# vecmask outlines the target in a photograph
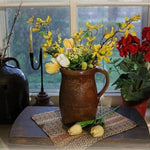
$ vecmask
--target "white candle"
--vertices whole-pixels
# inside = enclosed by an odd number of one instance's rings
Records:
[[[32,40],[32,27],[30,27],[29,38],[30,51],[30,53],[33,53],[33,49]]]

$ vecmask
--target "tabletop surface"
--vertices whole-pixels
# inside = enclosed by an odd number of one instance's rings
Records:
[[[54,110],[59,109],[58,107],[46,106],[27,106],[17,118],[13,124],[10,132],[9,139],[9,143],[12,144],[16,144],[35,145],[52,145],[52,144],[49,138],[42,130],[42,129],[38,127],[36,123],[31,119],[31,116],[37,114]],[[134,109],[130,108],[119,108],[117,111],[117,112],[130,119],[136,122],[137,123],[137,127],[134,128],[125,132],[112,136],[98,143],[98,144],[103,143],[116,143],[116,141],[119,141],[119,143],[123,142],[124,143],[128,142],[129,143],[142,143],[143,145],[148,144],[150,143],[150,136],[147,125],[145,121],[141,115]]]

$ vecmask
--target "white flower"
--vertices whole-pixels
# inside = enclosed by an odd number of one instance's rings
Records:
[[[58,60],[57,62],[56,58],[51,58],[51,62],[52,62],[59,65]]]
[[[63,67],[68,67],[70,63],[69,59],[63,54],[61,54],[57,56],[56,59],[59,64]]]

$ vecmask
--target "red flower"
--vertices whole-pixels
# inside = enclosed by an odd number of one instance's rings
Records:
[[[145,27],[144,29],[143,27],[142,35],[142,39],[146,39],[145,38],[150,41],[150,27]]]
[[[143,41],[141,47],[140,48],[140,52],[144,53],[150,51],[150,41]]]
[[[145,55],[144,60],[145,58],[145,60],[150,62],[150,51],[148,51]]]
[[[119,49],[120,55],[121,57],[125,56],[125,58],[128,54],[132,54],[132,55],[137,53],[140,45],[140,41],[139,38],[135,37],[137,36],[133,36],[130,34],[128,34],[127,38],[123,37],[122,36],[120,41],[118,41],[117,46],[118,51]]]

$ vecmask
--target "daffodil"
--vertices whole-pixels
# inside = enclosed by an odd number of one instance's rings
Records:
[[[74,41],[71,37],[70,39],[64,39],[63,43],[65,48],[72,48],[70,49],[74,48]]]
[[[45,66],[46,72],[50,74],[57,73],[60,66],[56,63],[50,62],[51,63],[46,63]]]

